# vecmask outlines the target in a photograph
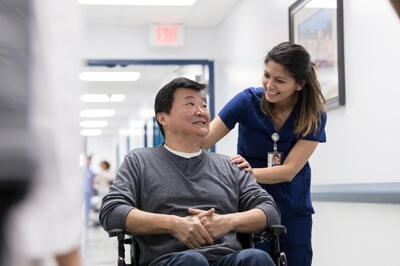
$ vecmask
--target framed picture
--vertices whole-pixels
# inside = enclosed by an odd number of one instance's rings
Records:
[[[344,67],[344,53],[343,30],[343,0],[299,0],[289,7],[289,31],[290,33],[289,40],[294,43],[300,44],[310,53],[311,59],[316,65],[316,70],[323,94],[326,100],[325,109],[330,109],[341,105],[345,105],[345,90]]]

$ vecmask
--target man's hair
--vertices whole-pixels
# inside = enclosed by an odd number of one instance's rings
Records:
[[[183,77],[179,77],[174,79],[170,82],[160,89],[155,98],[155,103],[154,108],[156,117],[158,113],[163,112],[167,114],[171,114],[170,113],[174,99],[174,92],[179,88],[191,89],[201,91],[206,88],[206,84],[201,84],[195,81]],[[165,135],[163,127],[156,118],[160,130],[160,131],[165,139]]]

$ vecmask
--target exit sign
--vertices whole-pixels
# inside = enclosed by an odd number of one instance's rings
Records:
[[[182,46],[183,44],[183,28],[182,26],[172,25],[171,26],[167,25],[151,25],[150,28],[150,45],[157,46]]]

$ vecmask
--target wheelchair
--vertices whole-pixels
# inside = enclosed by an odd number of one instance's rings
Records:
[[[287,266],[287,262],[285,253],[280,250],[279,236],[286,233],[286,227],[282,225],[272,225],[265,231],[259,235],[248,234],[242,233],[237,233],[238,239],[242,245],[243,249],[250,248],[254,248],[254,243],[262,243],[271,240],[271,250],[269,253],[277,266]],[[118,243],[118,257],[117,266],[139,266],[139,248],[136,241],[134,236],[126,234],[125,230],[119,229],[112,229],[108,231],[109,237],[117,237]],[[125,245],[130,245],[130,264],[127,264],[125,260]]]

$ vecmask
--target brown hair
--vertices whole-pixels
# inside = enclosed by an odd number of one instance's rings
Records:
[[[308,135],[310,133],[317,134],[321,121],[321,117],[324,112],[323,104],[326,102],[321,90],[317,77],[315,69],[315,64],[311,62],[309,53],[300,45],[288,42],[283,42],[272,49],[267,55],[264,61],[265,66],[270,61],[272,61],[283,66],[283,67],[295,80],[299,84],[304,84],[302,90],[297,92],[299,95],[296,108],[299,108],[295,123],[295,134],[299,134],[302,136]],[[276,114],[274,110],[274,104],[267,101],[265,94],[261,101],[261,110],[267,115],[276,118]]]

